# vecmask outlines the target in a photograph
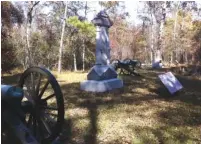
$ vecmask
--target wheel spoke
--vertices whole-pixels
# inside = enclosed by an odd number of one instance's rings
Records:
[[[27,90],[27,92],[29,93],[29,97],[31,95],[33,95],[32,92],[32,91],[29,84],[26,84]]]
[[[31,73],[31,78],[32,90],[35,95],[35,88],[34,75],[35,74]]]
[[[41,100],[43,101],[47,101],[47,100],[52,98],[56,95],[54,94],[52,94],[47,97]]]
[[[34,96],[33,90],[32,90],[30,85],[31,85],[30,81],[27,80],[25,84],[25,85],[27,89],[26,88],[27,95],[24,96],[29,100],[29,101],[34,102],[33,94]],[[29,77],[25,78],[28,79],[28,78]]]
[[[59,114],[48,113],[50,112],[45,112],[45,114],[50,115],[57,117],[58,115]]]
[[[33,103],[34,103],[34,101],[31,95],[29,95],[31,94],[27,92],[29,91],[25,91],[24,95],[25,94],[24,96],[27,98],[28,102],[29,101]]]
[[[49,84],[49,80],[48,80],[45,85],[41,91],[41,92],[39,95],[40,100],[42,96],[47,88]]]
[[[29,116],[27,124],[28,127],[31,125],[33,117],[30,113]]]
[[[39,132],[38,135],[39,142],[41,142],[44,137],[42,126],[42,121],[39,119],[37,120],[38,126],[39,131],[37,132]]]
[[[55,107],[45,106],[41,106],[42,108],[52,110],[57,110],[59,109]]]
[[[33,118],[33,131],[35,137],[36,135],[37,127],[37,123],[36,118]]]
[[[43,116],[45,119],[53,125],[56,123],[56,120],[49,115],[50,114],[44,113]]]
[[[49,126],[43,118],[41,120],[42,122],[45,127],[45,128],[49,135],[51,135],[52,132],[51,131]]]
[[[39,95],[39,91],[41,82],[41,74],[39,72],[39,78],[36,88],[36,95]]]
[[[34,77],[34,73],[31,73],[31,81],[32,87],[31,85],[32,95],[33,99],[36,100],[37,99],[36,90]]]

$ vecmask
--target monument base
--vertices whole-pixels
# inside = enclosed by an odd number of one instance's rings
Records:
[[[162,65],[161,61],[157,61],[152,64],[152,68],[154,68],[158,69],[163,68],[163,63]]]
[[[117,78],[112,79],[99,81],[91,80],[87,80],[83,82],[81,82],[80,87],[81,85],[81,90],[92,92],[103,92],[110,91],[110,90],[123,87],[123,81]]]

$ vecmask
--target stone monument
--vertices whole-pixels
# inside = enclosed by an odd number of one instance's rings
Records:
[[[152,63],[152,68],[159,68],[157,69],[162,68],[163,68],[162,60],[161,55],[161,54],[160,50],[156,50],[155,54],[155,58]]]
[[[108,30],[112,25],[113,24],[108,16],[105,11],[100,11],[97,15],[92,21],[92,22],[96,27],[96,63],[91,69],[87,76],[87,80],[83,82],[81,82],[81,89],[86,91],[97,92],[103,92],[108,91],[114,89],[123,87],[123,81],[117,78],[117,74],[113,67],[110,66],[110,44],[109,39]]]

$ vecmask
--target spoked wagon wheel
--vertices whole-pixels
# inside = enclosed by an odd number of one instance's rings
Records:
[[[22,75],[20,79],[19,85],[24,91],[24,97],[22,101],[22,107],[23,105],[26,112],[25,122],[27,126],[31,131],[32,132],[34,137],[38,140],[39,143],[49,143],[55,139],[59,134],[61,132],[63,121],[64,123],[64,105],[63,96],[59,85],[54,76],[47,70],[43,68],[36,67],[32,67],[32,68],[27,69]]]

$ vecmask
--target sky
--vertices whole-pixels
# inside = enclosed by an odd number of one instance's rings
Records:
[[[125,3],[125,11],[129,13],[129,15],[131,16],[127,17],[127,21],[132,24],[137,25],[143,22],[138,18],[138,14],[137,11],[138,9],[142,9],[143,8],[143,4],[141,2],[133,0],[126,0],[124,1]],[[101,6],[99,5],[99,1],[87,1],[88,3],[86,4],[90,7],[91,11],[89,13],[88,11],[87,17],[90,22],[100,10],[102,10]],[[197,0],[197,4],[198,2],[201,9],[201,0]],[[50,9],[46,7],[44,11],[48,12]]]
[[[125,5],[126,9],[125,7],[126,12],[128,12],[130,16],[128,18],[127,16],[127,21],[134,24],[138,24],[142,21],[139,19],[138,20],[137,13],[137,8],[141,5],[139,1],[127,0],[126,2],[125,0]],[[87,6],[88,4],[88,8],[89,6],[91,10],[89,10],[91,11],[87,13],[87,17],[88,21],[91,21],[95,16],[98,12],[102,10],[101,6],[99,5],[99,1],[88,1]],[[46,7],[44,11],[46,13],[48,13],[50,9]],[[83,14],[85,13],[81,12],[82,15],[85,15]]]
[[[143,4],[141,2],[133,0],[125,0],[127,1],[123,1],[125,2],[125,5],[126,9],[125,7],[126,12],[128,12],[130,16],[130,17],[127,18],[127,20],[130,24],[131,23],[135,25],[137,25],[143,22],[138,18],[138,15],[137,10],[142,9],[143,9]],[[95,17],[95,13],[96,14],[101,10],[101,6],[97,3],[100,1],[88,1],[88,6],[94,9],[95,11],[88,13],[88,20],[90,21]],[[201,8],[201,0],[196,0],[196,1],[198,4],[198,8]],[[201,17],[198,18],[195,14],[192,18],[201,19]]]

